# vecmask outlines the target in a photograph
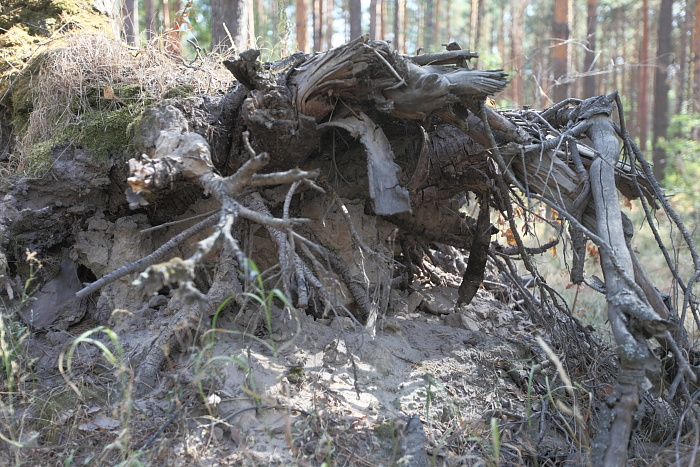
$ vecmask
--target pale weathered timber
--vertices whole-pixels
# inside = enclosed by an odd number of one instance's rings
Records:
[[[502,71],[484,71],[438,65],[420,66],[411,59],[391,51],[387,42],[369,40],[368,36],[363,36],[343,46],[313,57],[295,70],[291,75],[289,84],[295,91],[295,104],[300,113],[320,120],[331,112],[338,103],[369,105],[380,111],[396,117],[419,120],[452,104],[485,98],[502,90],[507,83],[506,76]]]
[[[613,334],[618,347],[621,368],[616,389],[617,400],[612,405],[612,419],[609,429],[600,431],[606,435],[598,437],[596,446],[605,466],[619,466],[627,462],[627,446],[632,428],[633,416],[638,406],[645,377],[645,367],[651,356],[645,339],[649,336],[664,333],[668,323],[655,313],[639,287],[635,287],[633,262],[626,242],[615,182],[614,168],[619,156],[619,142],[615,133],[610,116],[612,109],[612,100],[604,97],[593,104],[598,109],[588,110],[590,125],[587,133],[600,157],[593,162],[590,169],[591,186],[596,214],[598,235],[606,242],[606,248],[601,250],[601,263],[606,283],[606,296],[608,304],[608,316]]]

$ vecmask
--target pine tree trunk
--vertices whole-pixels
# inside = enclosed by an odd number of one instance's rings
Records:
[[[484,0],[478,0],[478,8],[477,10],[479,15],[477,21],[475,33],[476,34],[474,44],[474,51],[480,51],[482,47],[481,43],[482,31],[485,20],[486,12],[485,14]]]
[[[480,13],[479,8],[480,4],[479,0],[471,0],[470,21],[470,40],[469,46],[470,50],[477,50],[478,43],[477,45],[478,36],[477,32],[479,21],[479,15]]]
[[[434,18],[433,22],[435,26],[433,29],[432,40],[433,45],[436,50],[440,48],[442,42],[446,42],[449,38],[449,29],[444,30],[444,29],[440,27],[442,23],[442,0],[434,0]],[[447,35],[445,37],[441,37],[441,34],[444,34],[443,31],[447,31]]]
[[[637,91],[640,86],[638,75],[639,67],[636,68],[627,66],[629,60],[625,59],[624,65],[621,70],[621,77],[620,75],[621,86],[629,90],[630,100],[629,110],[625,112],[631,117],[628,125],[633,131],[632,136],[637,138],[638,134],[635,129],[638,127],[637,121],[639,104]],[[630,13],[626,14],[626,10],[621,9],[619,16],[622,24],[630,20],[631,15],[633,20],[640,24],[643,20]],[[622,50],[627,50],[629,42],[624,33],[621,36]],[[634,39],[630,43],[635,44]]]
[[[422,53],[423,45],[424,18],[425,14],[425,6],[423,2],[420,2],[416,14],[417,29],[416,40],[417,46],[419,50],[414,53],[418,54]],[[408,23],[408,20],[406,17],[404,23],[407,27]],[[410,11],[407,6],[406,12]]]
[[[225,47],[234,47],[239,53],[249,48],[249,25],[250,3],[246,0],[211,0],[211,14],[213,19],[211,23],[212,45],[222,44]]]
[[[434,14],[434,4],[433,0],[425,0],[423,39],[423,45],[425,52],[435,52],[434,47],[433,38],[433,34],[435,29]]]
[[[693,69],[693,104],[692,102],[693,111],[697,113],[700,112],[700,31],[700,0],[695,0],[694,12],[693,41],[694,66]]]
[[[307,52],[308,42],[308,11],[307,0],[296,0],[296,9],[295,13],[297,46],[298,50],[303,52]]]
[[[404,40],[404,32],[405,24],[404,20],[405,0],[395,0],[394,21],[394,46],[397,51],[401,53],[405,53]]]
[[[138,46],[139,42],[139,21],[138,0],[125,0],[122,4],[122,11],[123,33],[124,38],[127,43],[132,46]]]
[[[171,8],[168,0],[160,0],[162,16],[163,29],[166,30],[170,28],[172,18],[171,13]],[[212,0],[212,4],[213,3],[218,0]],[[212,44],[216,44],[213,42],[212,40]],[[213,18],[213,13],[212,16]]]
[[[313,47],[314,51],[318,52],[323,50],[322,38],[323,18],[323,7],[322,5],[324,0],[312,0],[313,10]]]
[[[648,78],[648,71],[649,61],[648,57],[649,43],[649,11],[648,0],[644,0],[642,8],[642,34],[639,64],[639,85],[637,90],[638,96],[638,108],[636,114],[638,117],[638,135],[640,143],[640,147],[643,152],[646,148],[646,144],[648,139],[648,116],[650,112],[647,89],[649,89]]]
[[[681,114],[683,110],[683,106],[685,99],[685,95],[688,73],[688,36],[690,35],[691,19],[688,11],[685,11],[680,33],[678,60],[678,76],[677,83],[675,113],[677,114]]]
[[[446,25],[445,29],[448,33],[448,37],[451,33],[451,2],[447,1],[446,3],[445,1],[445,25]],[[501,56],[504,57],[504,55]]]
[[[361,0],[350,0],[350,31],[351,41],[362,35],[362,19]]]
[[[505,37],[505,25],[504,16],[507,8],[504,4],[499,11],[498,26],[497,41],[496,45],[499,55],[502,59],[503,66],[505,69],[505,66],[507,59]]]
[[[325,39],[326,49],[329,50],[333,47],[332,38],[333,40],[333,25],[334,13],[335,5],[334,0],[327,0],[325,7],[325,36],[324,34]]]
[[[266,14],[266,10],[263,3],[263,0],[252,0],[254,4],[254,31],[266,31],[270,26],[269,20],[269,16]]]
[[[584,72],[589,73],[593,72],[594,61],[596,56],[596,32],[597,0],[588,0],[587,5],[587,32],[588,50],[586,50],[584,62]],[[586,98],[596,95],[596,75],[591,75],[584,78],[584,90],[583,94],[585,99]]]
[[[379,9],[378,14],[379,18],[378,29],[378,36],[380,40],[386,40],[387,29],[386,25],[387,21],[387,0],[379,0]]]
[[[145,26],[146,40],[149,41],[154,37],[158,29],[154,0],[145,0]]]
[[[408,20],[408,13],[409,11],[407,7],[407,0],[402,0],[402,23],[404,28],[407,28],[409,23]],[[409,53],[407,49],[406,40],[406,36],[404,33],[403,39],[404,51],[405,53]]]
[[[622,43],[621,21],[622,12],[620,8],[615,8],[612,13],[614,28],[614,39],[615,43],[619,48]],[[620,67],[617,61],[617,54],[613,53],[610,58],[613,62],[612,89],[619,89],[623,81],[622,79],[621,81],[623,68]],[[601,77],[601,78],[598,82],[598,89],[597,94],[601,94],[600,90],[602,86],[608,84],[606,79]],[[621,50],[625,50],[622,47]]]
[[[657,66],[655,70],[654,96],[653,131],[653,149],[654,175],[658,180],[662,181],[667,163],[667,155],[663,146],[663,140],[667,138],[669,113],[669,86],[666,79],[668,70],[672,59],[672,45],[671,40],[672,28],[673,0],[662,0],[660,6],[659,17],[657,57]]]
[[[554,40],[553,47],[553,60],[554,76],[555,82],[552,97],[555,102],[559,102],[567,98],[569,93],[569,87],[567,82],[568,58],[569,58],[568,49],[569,28],[568,23],[568,0],[555,0],[554,7],[554,12],[553,35]]]
[[[523,103],[524,95],[524,88],[522,76],[523,66],[523,51],[522,47],[523,41],[524,12],[528,0],[516,0],[511,3],[513,18],[511,33],[510,58],[511,65],[514,71],[511,82],[511,94],[514,105],[519,105]]]

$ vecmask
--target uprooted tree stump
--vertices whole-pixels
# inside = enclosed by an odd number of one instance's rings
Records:
[[[317,316],[331,314],[351,316],[372,332],[392,287],[410,287],[416,272],[429,269],[427,243],[469,253],[456,307],[469,304],[482,286],[488,265],[500,271],[533,319],[552,334],[566,358],[584,365],[598,343],[538,273],[531,256],[546,251],[558,240],[533,248],[525,246],[516,226],[515,208],[527,211],[531,201],[544,202],[568,224],[573,251],[572,283],[587,283],[607,295],[609,322],[618,348],[617,384],[614,392],[599,405],[592,463],[596,465],[622,465],[651,362],[662,367],[648,346],[653,339],[664,349],[665,397],[671,401],[694,390],[696,376],[678,316],[697,312],[691,289],[700,272],[700,263],[688,233],[667,202],[645,159],[626,133],[621,103],[616,93],[582,101],[570,99],[544,111],[522,110],[499,112],[484,103],[508,84],[504,72],[469,69],[468,61],[476,55],[463,49],[411,57],[392,52],[387,43],[362,37],[339,48],[313,56],[298,54],[264,67],[253,49],[225,64],[239,82],[226,97],[215,102],[203,99],[156,105],[146,110],[134,124],[134,145],[138,155],[111,185],[126,187],[128,203],[142,215],[136,223],[156,225],[188,212],[206,213],[203,219],[174,235],[159,238],[157,250],[120,268],[97,268],[85,245],[95,240],[79,232],[72,260],[98,278],[74,295],[81,301],[129,274],[141,273],[134,283],[152,294],[164,288],[177,288],[177,298],[193,305],[157,337],[137,376],[151,385],[166,356],[162,348],[178,341],[176,335],[229,295],[239,293],[262,276],[275,279],[295,308]],[[618,192],[647,206],[660,203],[677,224],[694,256],[696,275],[684,282],[668,262],[686,299],[679,313],[672,309],[650,281],[631,248],[629,222],[619,208]],[[587,240],[600,248],[605,283],[583,274],[582,260]],[[491,212],[499,212],[508,223],[513,245],[500,245],[491,238],[498,231],[491,223]],[[513,261],[518,256],[534,279],[534,291],[523,285]],[[479,204],[476,219],[458,210],[466,193]],[[80,317],[53,316],[34,325],[43,327]],[[86,208],[82,215],[99,231],[101,218]],[[6,227],[14,235],[21,235],[27,224],[16,222]],[[134,236],[139,228],[126,222],[113,224]],[[210,263],[219,263],[213,276],[205,272]],[[187,257],[174,255],[178,249],[192,253]],[[612,120],[617,106],[618,123]],[[625,158],[619,159],[621,143]]]

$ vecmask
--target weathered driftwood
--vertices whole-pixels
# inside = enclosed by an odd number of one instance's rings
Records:
[[[482,71],[438,65],[420,66],[413,61],[417,58],[399,55],[392,51],[386,42],[369,40],[366,35],[344,46],[316,56],[309,60],[292,73],[289,82],[294,94],[294,102],[300,113],[321,120],[339,105],[352,105],[369,106],[384,113],[400,118],[421,120],[425,117],[452,104],[479,100],[502,90],[507,83],[505,74],[500,71]]]

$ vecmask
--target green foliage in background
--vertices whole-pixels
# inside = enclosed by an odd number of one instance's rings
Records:
[[[693,220],[687,225],[694,225],[698,219],[700,206],[700,192],[697,185],[700,178],[700,142],[698,138],[700,134],[700,114],[682,114],[673,116],[669,133],[671,136],[668,140],[662,141],[663,146],[670,159],[668,172],[665,177],[664,184],[673,200],[675,208],[687,215],[692,216]]]

